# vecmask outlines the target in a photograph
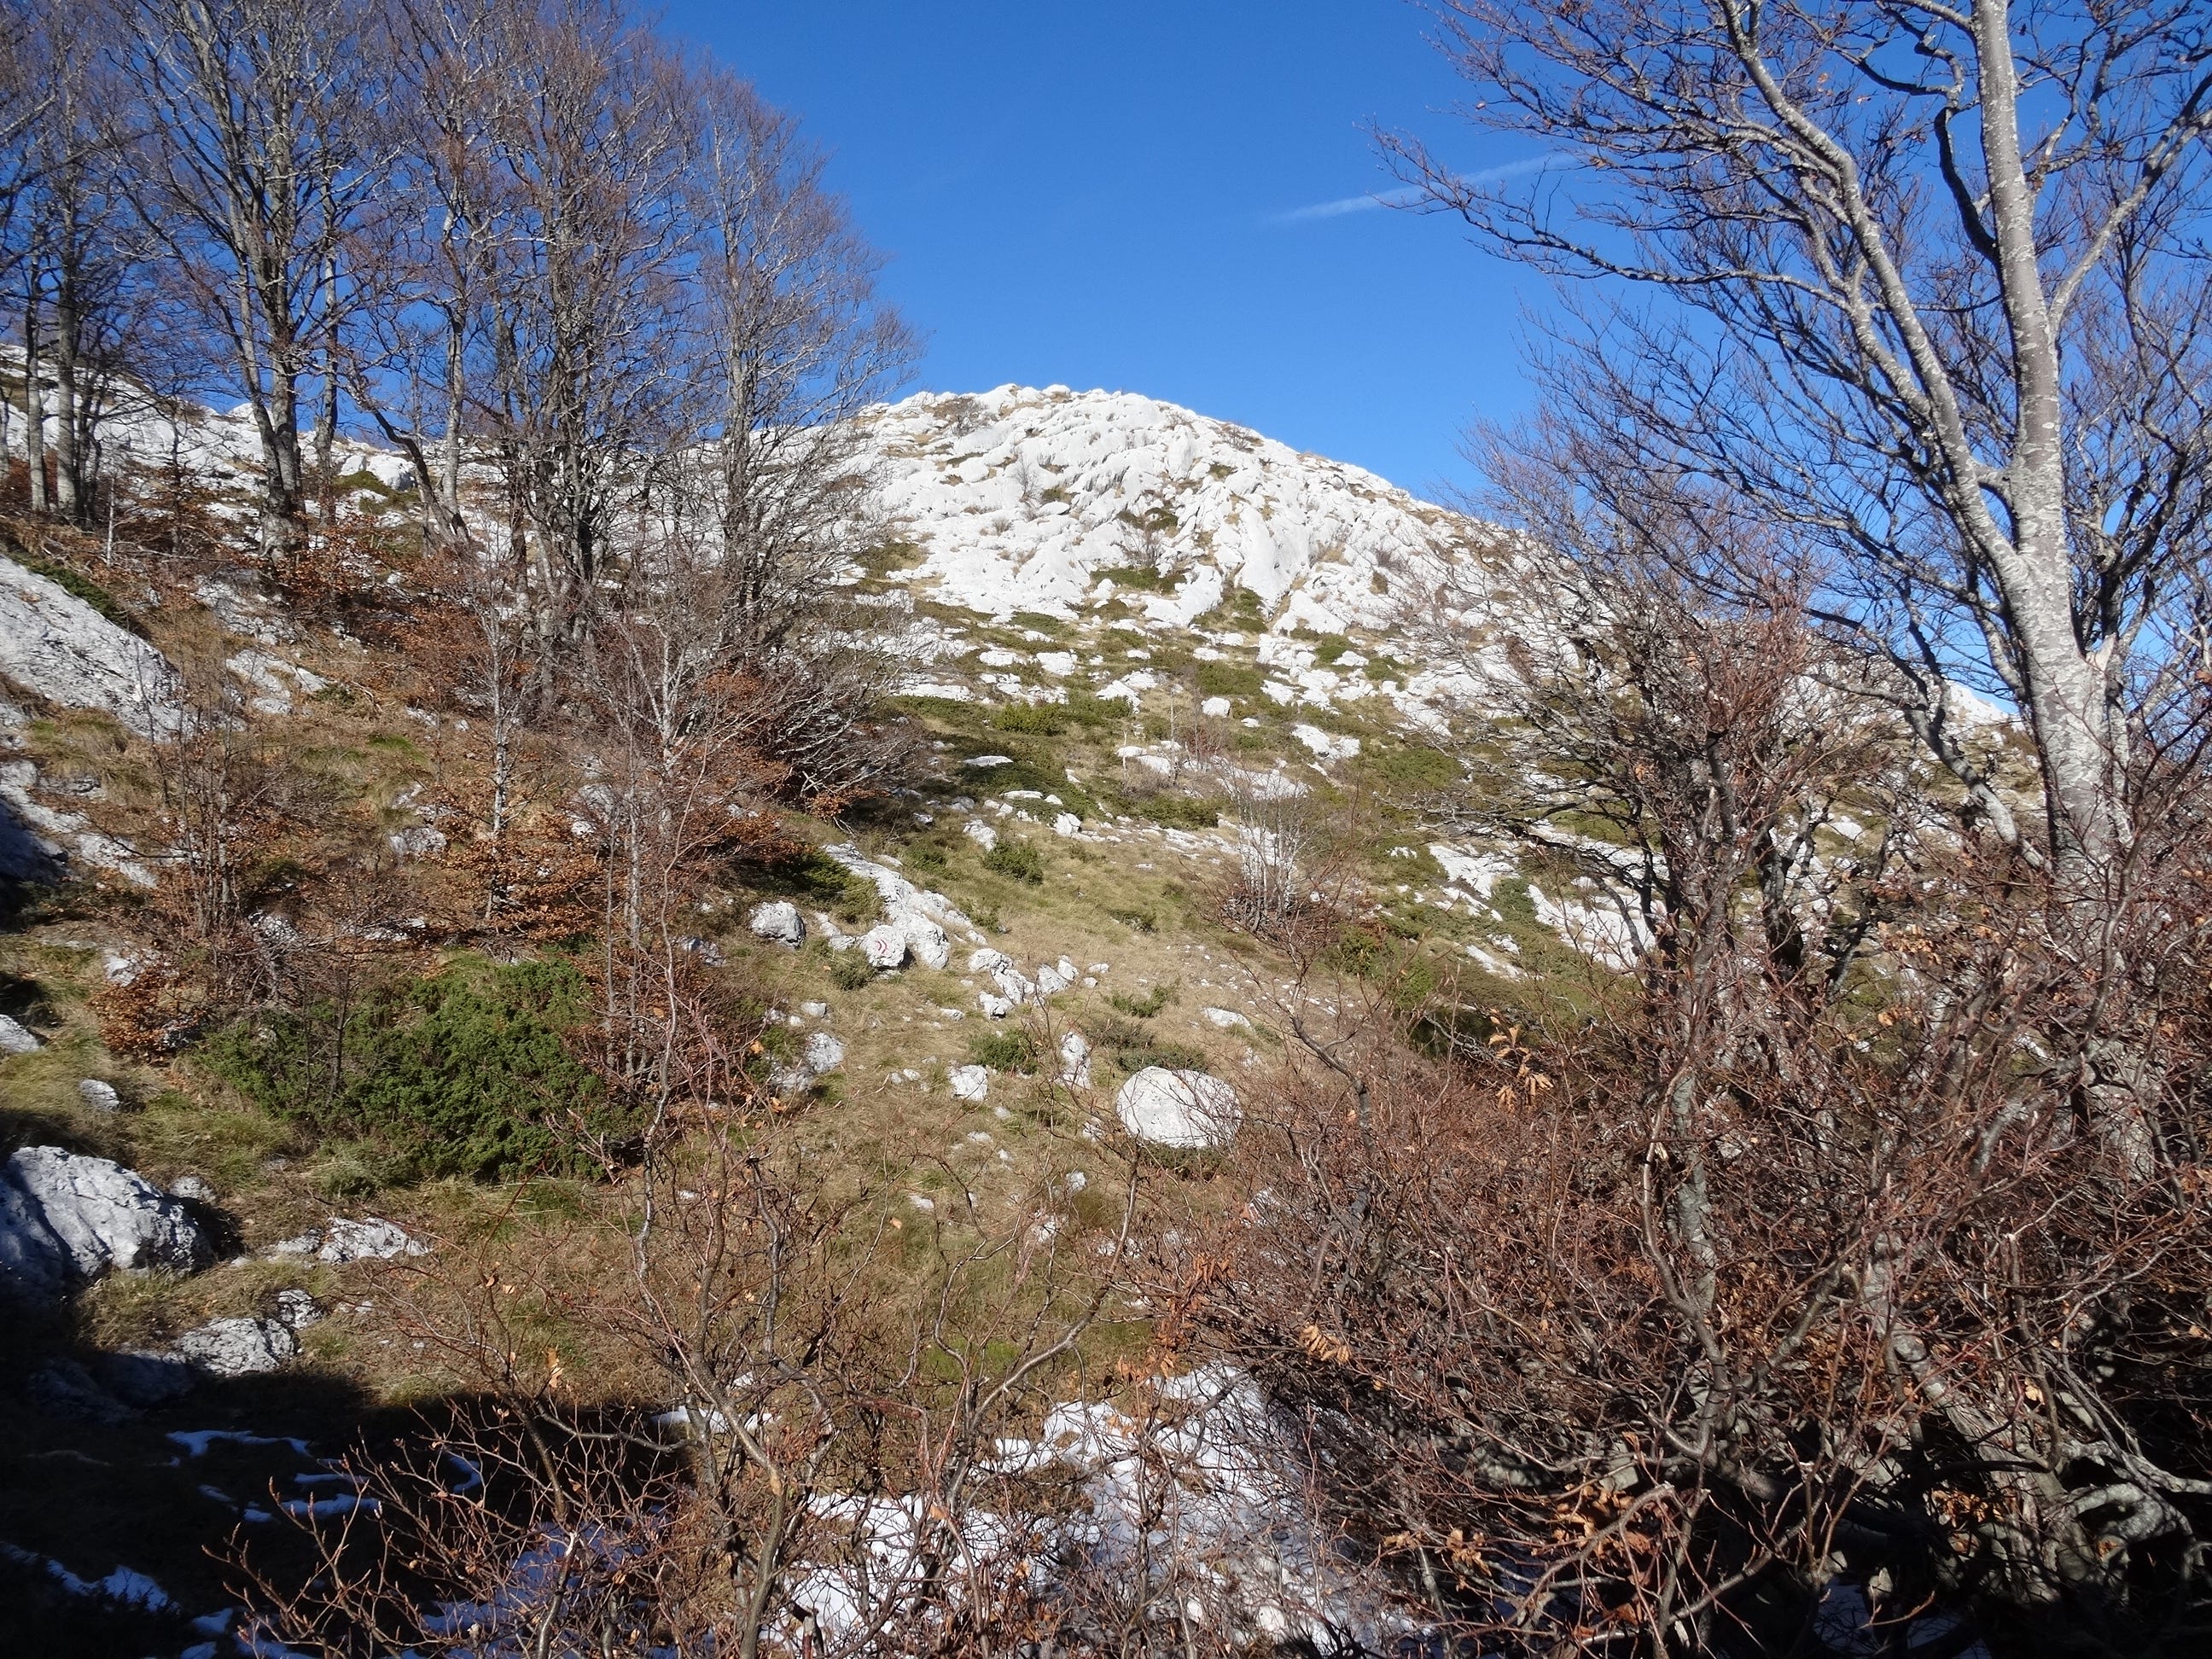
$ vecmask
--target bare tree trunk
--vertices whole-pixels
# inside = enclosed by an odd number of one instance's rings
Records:
[[[37,513],[49,510],[45,435],[45,398],[41,383],[41,331],[40,275],[35,246],[26,261],[24,326],[26,437],[30,508]]]

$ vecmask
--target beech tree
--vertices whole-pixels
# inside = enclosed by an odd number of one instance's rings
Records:
[[[1461,214],[1489,248],[1595,287],[1540,354],[1553,444],[1678,514],[1692,502],[1709,520],[1698,581],[1717,592],[1744,591],[1729,532],[1747,520],[1779,530],[1799,568],[1816,574],[1814,619],[1896,666],[1893,696],[1929,749],[1957,776],[1984,824],[2054,874],[2061,926],[2092,975],[2121,981],[2105,921],[2130,866],[2132,757],[2146,714],[2194,665],[2206,558],[2207,479],[2212,456],[2212,299],[2194,252],[2212,198],[2212,46],[2198,8],[2171,0],[2014,8],[2004,2],[1761,4],[1753,0],[1598,1],[1556,9],[1455,0],[1437,7],[1443,46],[1477,94],[1463,112],[1480,130],[1542,143],[1538,168],[1463,178],[1410,137],[1385,137],[1386,149],[1429,205]],[[2018,709],[2040,765],[2042,823],[2021,827],[1985,762],[1960,740],[1958,683],[1982,683]],[[2142,1077],[2116,1030],[2084,1050],[2084,1095],[2138,1169],[2154,1156]]]
[[[261,527],[265,552],[289,547],[311,485],[303,429],[324,471],[337,421],[336,336],[357,299],[347,246],[378,188],[383,159],[378,130],[376,10],[362,0],[142,0],[127,9],[115,50],[144,103],[133,185],[147,226],[167,246],[173,272],[214,337],[227,343],[228,373],[251,412],[262,452]]]

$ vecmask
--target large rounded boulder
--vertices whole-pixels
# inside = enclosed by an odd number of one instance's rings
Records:
[[[184,1203],[155,1188],[137,1173],[107,1159],[76,1154],[52,1146],[20,1148],[8,1161],[4,1173],[66,1252],[72,1273],[77,1279],[93,1280],[111,1271],[190,1273],[209,1266],[213,1249]]]
[[[1198,1071],[1152,1066],[1136,1073],[1121,1087],[1115,1104],[1120,1121],[1133,1136],[1152,1146],[1188,1150],[1202,1150],[1227,1145],[1234,1138],[1241,1120],[1241,1106],[1236,1091],[1227,1082]]]

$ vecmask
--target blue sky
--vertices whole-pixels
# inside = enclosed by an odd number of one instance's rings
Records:
[[[1463,172],[1522,161],[1449,118],[1460,85],[1426,41],[1424,14],[1405,0],[689,0],[662,13],[666,31],[703,45],[804,120],[865,233],[890,256],[887,292],[929,339],[919,387],[972,391],[1009,381],[1137,391],[1243,423],[1296,447],[1363,465],[1418,492],[1466,477],[1457,436],[1476,413],[1510,416],[1528,400],[1516,352],[1521,305],[1546,298],[1540,280],[1475,252],[1455,221],[1370,208],[1299,213],[1389,188],[1363,128],[1370,119],[1423,132]]]

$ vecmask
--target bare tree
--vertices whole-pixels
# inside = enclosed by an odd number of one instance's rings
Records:
[[[701,140],[694,172],[702,241],[697,267],[714,386],[698,478],[730,581],[732,647],[747,654],[775,654],[856,554],[880,539],[854,416],[892,391],[915,355],[914,337],[872,290],[879,258],[861,241],[822,180],[823,156],[802,138],[793,118],[765,105],[750,87],[720,71],[698,79]]]
[[[228,371],[250,409],[262,453],[261,532],[264,552],[289,549],[313,483],[302,430],[325,463],[336,419],[336,337],[357,299],[347,244],[375,195],[382,160],[374,78],[386,55],[375,33],[376,9],[359,0],[134,0],[118,57],[143,102],[143,131],[134,179],[144,222],[167,246],[173,272],[228,352]]]
[[[1568,438],[1587,469],[1708,514],[1702,548],[1726,550],[1730,523],[1763,520],[1820,575],[1816,612],[1825,625],[1893,660],[1904,711],[2005,842],[2051,864],[2087,970],[2116,985],[2126,976],[2102,933],[2136,830],[2127,791],[2144,694],[2190,667],[2188,606],[2201,604],[2212,427],[2206,395],[2212,292],[2193,272],[2212,166],[2212,53],[2194,8],[2180,4],[1963,5],[1585,4],[1556,15],[1486,0],[1440,5],[1445,48],[1478,94],[1466,112],[1479,127],[1543,143],[1535,167],[1463,178],[1406,137],[1385,147],[1430,204],[1463,215],[1486,245],[1550,272],[1669,296],[1690,315],[1609,303],[1582,307],[1583,336],[1542,355],[1553,448]],[[2035,743],[2045,805],[2040,834],[2017,829],[1996,781],[1958,738],[1954,678],[1985,678],[2018,708]],[[2085,1053],[2085,1089],[2135,1166],[2154,1156],[2130,1046],[2115,1040]],[[1697,573],[1710,589],[1739,581],[1742,568],[1722,553]]]
[[[1867,1651],[1883,1629],[1902,1647],[1983,1637],[1994,1650],[2163,1653],[2203,1640],[2212,1600],[2197,1542],[2212,1525],[2200,1458],[2209,1373],[2197,1262],[2208,1261],[2201,1153],[2183,1150],[2148,1178],[2120,1178],[2101,1139],[2081,1133],[2075,1048],[2096,999],[2047,927],[2052,878],[2002,846],[1899,823],[1886,860],[1827,838],[1780,884],[1775,866],[1828,803],[1853,799],[1882,733],[1834,719],[1809,668],[1827,647],[1781,601],[1763,612],[1705,611],[1627,584],[1585,635],[1604,669],[1547,672],[1526,690],[1531,730],[1571,734],[1583,805],[1650,859],[1662,898],[1632,996],[1531,985],[1514,1011],[1467,1006],[1445,995],[1416,1013],[1297,991],[1282,1022],[1298,1043],[1239,1140],[1253,1208],[1191,1244],[1183,1306],[1316,1427],[1323,1493],[1352,1545],[1397,1570],[1443,1635],[1502,1651],[1620,1655]],[[2199,1148],[2206,1097],[2191,1073],[2203,1013],[2202,905],[2206,701],[2197,685],[2147,723],[2131,792],[2150,802],[2115,926],[2155,1006],[2154,1071],[2175,1080],[2160,1106]],[[1827,949],[1797,931],[1826,893],[1814,865],[1839,866],[1858,890],[1832,907]]]
[[[615,515],[624,499],[643,509],[651,465],[693,430],[684,185],[693,135],[680,67],[649,33],[605,0],[550,0],[543,6],[500,9],[495,46],[501,90],[487,140],[496,172],[492,260],[482,330],[483,368],[469,372],[469,395],[481,433],[506,476],[513,554],[526,566],[541,631],[550,646],[580,638],[626,571]]]
[[[122,153],[128,135],[119,113],[128,106],[100,48],[112,16],[100,9],[34,8],[33,67],[49,98],[46,114],[29,136],[33,179],[24,193],[27,410],[44,403],[44,366],[50,362],[54,382],[52,507],[81,524],[91,520],[103,422],[130,393],[122,379],[127,363],[149,347],[143,334],[159,302],[151,278],[154,249],[130,202]],[[33,506],[46,505],[47,483],[41,464],[31,483]],[[43,463],[43,421],[31,447]]]

